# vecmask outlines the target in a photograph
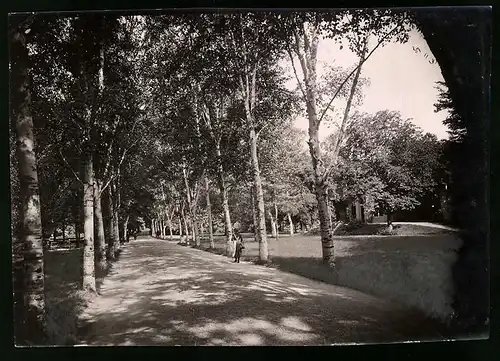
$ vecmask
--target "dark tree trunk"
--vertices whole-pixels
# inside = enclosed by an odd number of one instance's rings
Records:
[[[271,234],[272,238],[277,238],[277,229],[276,222],[271,211],[269,209],[268,213],[270,221],[271,229]]]
[[[309,124],[309,148],[312,160],[315,182],[315,193],[318,204],[318,210],[320,225],[322,248],[323,261],[332,267],[335,265],[334,253],[333,230],[329,211],[328,202],[327,185],[323,178],[324,171],[318,162],[321,156],[318,132],[319,125],[315,107],[308,106]]]
[[[119,229],[119,212],[120,198],[119,186],[115,183],[112,182],[110,186],[113,197],[112,196],[113,206],[112,221],[113,231],[112,229],[113,235],[113,239],[115,240],[114,245],[114,251],[115,257],[118,253],[120,248]]]
[[[128,241],[127,240],[127,229],[130,216],[128,214],[123,222],[121,229],[122,229],[122,233],[124,242]]]
[[[20,220],[21,228],[18,244],[13,244],[14,259],[19,254],[20,263],[14,265],[14,270],[20,272],[18,279],[21,286],[20,293],[22,301],[22,312],[21,319],[16,319],[16,344],[35,344],[40,345],[46,343],[46,329],[44,283],[43,241],[36,156],[34,146],[33,122],[31,111],[30,77],[28,73],[29,59],[24,29],[16,29],[11,38],[11,99],[11,115],[12,127],[15,131],[21,204]]]
[[[84,240],[83,263],[83,289],[92,292],[96,292],[95,269],[94,240],[94,192],[93,185],[94,187],[92,160],[92,155],[88,155],[84,162],[83,172],[84,192],[83,206],[84,208]]]
[[[173,234],[172,219],[170,218],[168,222],[169,232],[170,237],[170,241],[174,240],[173,239]]]
[[[210,192],[210,186],[208,177],[206,177],[205,180],[206,197],[207,209],[207,217],[209,238],[210,244],[210,248],[214,249],[215,247],[213,233],[213,228],[212,213],[211,209]]]
[[[94,222],[95,230],[95,255],[96,263],[101,269],[105,269],[106,249],[106,244],[104,230],[104,226],[102,208],[101,186],[101,182],[98,180],[96,180],[94,190],[94,214],[95,218]]]
[[[260,243],[259,240],[260,234],[256,231],[258,228],[258,224],[256,214],[256,209],[255,194],[255,190],[253,186],[252,186],[250,191],[251,193],[251,202],[253,221],[253,230],[256,242]]]
[[[220,147],[217,147],[216,152],[217,152],[218,166],[218,183],[222,198],[222,205],[223,209],[225,230],[226,240],[226,254],[230,257],[232,252],[231,247],[231,241],[233,232],[231,219],[229,205],[228,192],[222,162],[220,161],[221,155]]]
[[[459,252],[459,258],[455,265],[454,273],[456,290],[455,312],[461,324],[478,327],[484,330],[489,318],[489,267],[488,236],[489,232],[488,177],[488,130],[490,115],[491,29],[491,9],[445,9],[438,11],[420,11],[416,13],[417,24],[422,32],[428,45],[439,64],[461,124],[466,131],[466,135],[459,145],[461,156],[452,172],[452,194],[455,211],[455,218],[459,226],[464,229],[463,245]]]
[[[294,234],[294,225],[291,214],[289,213],[287,213],[287,216],[289,224],[289,232],[290,236],[293,236]]]
[[[106,190],[108,197],[107,205],[106,209],[107,217],[108,240],[107,245],[107,253],[106,255],[108,260],[114,260],[116,256],[115,252],[117,239],[115,235],[113,218],[114,212],[114,208],[113,195],[111,189],[111,184]]]
[[[66,241],[66,226],[65,221],[62,221],[62,237],[63,245]],[[69,240],[70,244],[71,247],[71,240]]]
[[[265,207],[262,184],[258,159],[257,148],[257,138],[255,130],[251,125],[249,134],[250,142],[250,151],[252,167],[253,179],[256,201],[256,205],[255,212],[257,227],[256,233],[258,233],[259,247],[259,261],[264,262],[268,262],[268,246],[265,219]],[[247,118],[251,115],[247,114]]]

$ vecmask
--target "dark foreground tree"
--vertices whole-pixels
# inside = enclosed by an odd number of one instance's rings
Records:
[[[462,238],[464,242],[458,256],[454,272],[456,291],[455,309],[457,318],[462,325],[480,327],[483,331],[489,320],[489,264],[488,260],[489,218],[488,174],[489,170],[488,157],[488,131],[490,115],[491,27],[491,8],[468,9],[455,8],[416,12],[415,19],[429,47],[441,68],[443,77],[449,90],[450,106],[454,109],[455,123],[451,130],[456,134],[461,133],[452,144],[451,156],[463,155],[453,161],[451,170],[452,184],[451,192],[456,224],[465,230]]]
[[[14,244],[14,254],[18,248],[22,256],[21,283],[23,299],[23,311],[22,319],[17,324],[21,324],[20,331],[16,336],[16,344],[44,344],[46,327],[45,314],[44,278],[43,245],[39,190],[38,186],[37,163],[34,147],[33,121],[31,111],[31,102],[29,68],[29,56],[27,44],[27,38],[30,31],[30,22],[28,18],[17,24],[11,24],[12,28],[10,35],[11,67],[11,114],[12,128],[15,129],[17,154],[18,172],[20,184],[20,195],[22,206],[20,213],[21,230],[18,241],[20,245]]]

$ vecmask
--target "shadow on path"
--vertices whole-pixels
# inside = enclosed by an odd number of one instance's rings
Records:
[[[419,322],[416,314],[398,305],[375,298],[353,290],[321,283],[274,269],[246,263],[234,264],[228,258],[185,247],[180,247],[171,242],[144,238],[130,243],[122,252],[120,261],[114,265],[101,287],[101,294],[86,311],[83,320],[81,343],[91,345],[317,345],[336,343],[355,342],[365,343],[402,341],[412,339],[435,339],[440,337],[434,330]]]

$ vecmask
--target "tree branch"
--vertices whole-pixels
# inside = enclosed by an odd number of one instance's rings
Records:
[[[61,149],[59,149],[59,153],[61,157],[64,162],[72,172],[76,179],[83,185],[85,184],[83,182],[73,169],[66,159],[62,153]]]
[[[235,37],[233,30],[230,30],[229,33],[230,33],[231,43],[233,47],[234,54],[237,55],[238,51],[236,44]],[[244,86],[243,79],[241,73],[238,73],[238,79],[240,87],[241,92],[245,91],[244,90]]]
[[[296,71],[295,63],[293,59],[293,55],[290,49],[287,46],[287,52],[289,55],[291,62],[294,74],[298,84],[300,90],[305,100],[306,99],[307,99],[305,91],[302,85],[301,81],[298,76],[297,69]]]
[[[111,162],[111,158],[112,150],[115,138],[114,136],[116,132],[116,130],[120,121],[120,117],[117,117],[117,119],[114,124],[113,127],[113,133],[112,131],[113,136],[109,146],[108,148],[106,165],[105,166],[103,176],[103,178],[106,178],[108,174],[109,170],[109,167]]]
[[[103,187],[101,187],[99,194],[100,197],[102,194],[107,188],[116,177],[116,175],[112,175],[114,176],[111,176]]]
[[[358,82],[364,60],[364,56],[366,49],[368,41],[368,35],[365,39],[361,53],[359,63],[357,67],[356,73],[354,77],[349,96],[340,127],[337,137],[334,144],[333,154],[332,159],[332,163],[327,170],[323,176],[323,180],[326,181],[335,166],[336,166],[341,144],[347,123],[349,113],[352,102]]]
[[[303,39],[304,37],[304,49],[306,54],[307,54],[311,46],[307,33],[306,23],[304,22],[302,22],[302,29],[304,34]]]
[[[164,166],[165,166],[164,162],[157,156],[155,156],[160,163]]]
[[[251,89],[250,104],[250,111],[253,113],[254,108],[256,100],[256,79],[257,69],[259,64],[259,60],[257,60],[252,71]]]
[[[127,151],[131,149],[140,139],[141,138],[137,138],[135,142],[129,147],[125,149],[123,153],[119,163],[115,170],[117,170],[114,175],[110,177],[110,179],[106,182],[105,186],[102,187],[100,192],[99,195],[101,195],[104,191],[111,183],[114,180],[119,176],[119,170],[125,159],[125,158]]]
[[[305,54],[302,54],[301,50],[300,49],[300,37],[295,28],[293,28],[293,32],[295,40],[295,51],[299,59],[303,73],[305,81],[307,82],[308,76],[308,70],[306,64]]]
[[[398,29],[401,24],[397,24],[395,27],[381,38],[378,43],[370,52],[358,66],[354,68],[351,72],[344,80],[336,91],[326,107],[323,111],[318,121],[321,122],[321,121],[328,110],[332,103],[340,92],[351,76],[356,72],[358,67],[362,66],[371,56],[378,47],[383,43],[385,39],[389,37],[392,33]]]
[[[265,123],[263,127],[256,133],[256,140],[257,140],[260,134],[270,123],[271,122],[266,122],[268,123]]]

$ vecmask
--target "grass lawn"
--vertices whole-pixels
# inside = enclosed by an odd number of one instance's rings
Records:
[[[444,229],[425,225],[407,224],[399,224],[395,223],[393,226],[393,231],[389,234],[387,234],[387,226],[384,224],[347,224],[340,227],[335,233],[337,235],[347,236],[348,235],[387,235],[404,236],[427,235],[442,235],[444,234],[451,235],[455,233],[454,231]],[[307,235],[319,235],[319,230],[311,230]]]
[[[364,235],[335,236],[336,271],[323,265],[321,261],[321,244],[319,236],[296,235],[292,237],[281,234],[278,241],[269,237],[270,266],[289,272],[328,283],[341,285],[405,304],[423,310],[429,317],[444,318],[451,314],[452,289],[451,266],[456,258],[455,251],[461,244],[453,233],[441,230],[437,233],[434,228],[433,232],[408,236],[395,235],[391,236]],[[90,296],[81,291],[82,249],[77,250],[54,250],[45,253],[47,324],[52,344],[61,345],[72,345],[78,337],[78,319]],[[258,245],[251,234],[243,234],[246,245],[242,261],[258,261]],[[225,237],[219,234],[215,239],[215,250],[209,251],[223,255],[225,247]],[[208,250],[210,242],[206,238],[202,240],[202,249]],[[103,271],[96,275],[98,285],[107,272]]]
[[[47,322],[47,328],[51,344],[60,345],[69,345],[74,343],[77,338],[77,317],[85,306],[85,302],[86,296],[81,289],[82,271],[82,249],[75,249],[71,250],[60,250],[46,251],[44,255]]]
[[[45,251],[44,255],[45,277],[45,288],[47,319],[47,329],[51,344],[56,345],[72,345],[78,340],[78,321],[79,317],[89,301],[96,296],[84,292],[81,287],[82,279],[83,249],[62,250],[55,250]],[[96,270],[96,280],[98,288],[103,278],[110,269],[105,270]]]
[[[270,266],[286,271],[324,282],[348,287],[418,308],[433,318],[445,319],[451,315],[452,310],[451,305],[453,294],[451,267],[456,258],[456,251],[460,245],[458,238],[451,232],[435,229],[431,232],[424,232],[410,236],[335,236],[336,271],[323,265],[321,261],[322,254],[320,237],[299,235],[291,236],[281,235],[278,241],[268,236]],[[258,245],[251,234],[243,234],[246,246],[241,261],[258,261]],[[224,254],[225,241],[223,236],[216,236],[214,253]],[[203,239],[201,249],[209,250],[209,239]],[[415,234],[416,227],[410,227]]]

